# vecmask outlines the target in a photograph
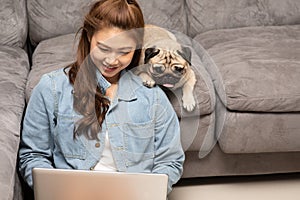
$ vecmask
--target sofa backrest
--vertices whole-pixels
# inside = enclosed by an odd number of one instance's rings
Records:
[[[192,37],[199,33],[214,29],[231,28],[251,26],[276,25],[291,24],[300,24],[300,0],[221,0],[186,0],[188,20],[188,34]]]
[[[26,42],[27,34],[27,27],[26,7],[25,0],[1,0],[0,17],[0,45],[4,45],[23,48]]]
[[[29,24],[29,34],[32,45],[36,45],[41,41],[50,38],[62,35],[76,32],[82,24],[83,17],[88,10],[91,3],[95,0],[50,0],[31,0],[27,2]],[[183,0],[170,0],[166,1],[156,0],[138,0],[144,13],[146,23],[151,23],[170,29],[180,31],[185,33],[187,24],[186,21],[186,16],[184,7],[185,1]]]
[[[31,0],[27,2],[27,8],[29,24],[29,35],[31,42],[35,47],[40,41],[61,35],[72,33],[76,32],[79,28],[81,26],[82,18],[88,5],[89,1],[83,0]]]
[[[139,3],[143,12],[145,18],[145,22],[149,24],[153,24],[167,29],[186,34],[187,32],[187,27],[188,23],[187,20],[187,16],[185,6],[185,0],[137,0]]]

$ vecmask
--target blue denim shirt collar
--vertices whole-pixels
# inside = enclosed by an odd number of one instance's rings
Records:
[[[135,78],[136,77],[132,72],[127,70],[123,70],[121,74],[121,76],[119,82],[118,96],[118,100],[127,101],[132,101],[137,99],[136,92],[135,92],[137,88],[138,88],[143,85],[135,84],[133,83],[136,81]]]
[[[97,68],[96,72],[96,76],[98,84],[101,89],[101,91],[104,95],[106,93],[107,87],[108,89],[111,85],[103,76],[99,70]]]
[[[122,70],[121,73],[119,82],[118,97],[119,100],[128,101],[132,101],[137,99],[137,97],[135,93],[135,90],[140,86],[138,86],[135,84],[133,84],[134,75],[130,71],[126,70]],[[96,75],[98,84],[100,87],[103,93],[104,95],[106,91],[111,85],[105,78],[98,69],[97,71],[96,69]]]

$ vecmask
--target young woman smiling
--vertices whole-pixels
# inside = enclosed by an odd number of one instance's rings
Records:
[[[140,8],[135,0],[101,0],[94,3],[89,12],[85,17],[84,23],[81,29],[76,62],[65,68],[44,75],[34,89],[28,104],[24,120],[19,154],[20,172],[29,185],[32,186],[32,169],[36,167],[43,168],[81,169],[127,172],[156,173],[167,174],[169,178],[168,191],[170,192],[173,184],[179,180],[183,170],[184,154],[180,141],[180,131],[178,119],[171,105],[163,91],[158,87],[150,88],[144,87],[141,80],[129,70],[137,66],[140,56],[143,35],[144,19]]]

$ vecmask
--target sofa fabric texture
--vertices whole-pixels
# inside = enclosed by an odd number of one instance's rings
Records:
[[[88,10],[88,6],[90,5],[89,1],[79,0],[74,1],[72,0],[63,0],[65,1],[55,0],[51,1],[45,0],[31,0],[27,2],[27,7],[29,23],[29,36],[32,44],[35,46],[41,41],[47,39],[62,35],[77,32],[83,21],[83,17]]]
[[[26,82],[29,69],[29,62],[27,53],[23,49],[26,43],[28,29],[26,11],[26,5],[24,0],[15,1],[7,0],[1,0],[0,17],[0,69],[0,90],[1,94],[0,99],[0,124],[1,122],[0,132],[0,199],[11,199],[21,197],[20,192],[22,191],[14,188],[20,186],[20,185],[15,184],[19,182],[18,176],[16,172],[17,168],[16,164],[18,149],[20,138],[20,132],[23,113],[25,106],[24,96]],[[17,195],[15,191],[19,192]]]
[[[137,0],[139,3],[144,14],[144,18],[146,23],[155,25],[160,26],[172,31],[177,31],[181,33],[187,34],[187,30],[188,24],[185,5],[185,0],[176,0],[160,1],[156,0],[152,1],[141,0]]]
[[[300,113],[260,113],[238,112],[233,112],[227,111],[226,116],[226,124],[218,141],[222,150],[226,153],[259,153],[290,152],[300,152],[300,127],[299,123],[300,119]]]
[[[13,0],[2,0],[1,2],[0,15],[0,44],[10,46],[23,48],[26,42],[28,26],[27,24],[26,5],[25,0],[17,0],[19,1]]]
[[[32,44],[36,46],[40,41],[62,35],[77,32],[83,21],[82,17],[86,14],[90,6],[95,0],[89,1],[79,0],[73,1],[75,0],[54,0],[50,1],[46,0],[33,0],[27,1],[27,5],[29,24],[29,34]],[[165,1],[150,1],[140,0],[139,2],[142,10],[144,13],[146,23],[156,24],[172,30],[176,30],[185,33],[187,32],[187,24],[185,10],[183,6],[185,0],[176,0],[168,1],[169,6],[165,6]]]
[[[0,121],[1,125],[0,130],[0,195],[0,199],[12,199],[14,195],[14,189],[17,169],[16,164],[19,141],[20,141],[20,134],[21,124],[25,102],[24,98],[25,86],[29,69],[29,64],[28,57],[25,51],[17,47],[1,46],[0,44],[0,58],[1,62],[0,81]]]
[[[74,33],[64,35],[55,37],[41,41],[35,50],[32,56],[32,64],[31,69],[26,86],[26,101],[28,101],[30,97],[33,88],[39,81],[42,75],[49,72],[53,71],[53,70],[65,67],[75,61],[75,57],[77,45],[77,41]]]
[[[300,9],[300,1],[288,0],[283,1],[281,0],[226,0],[222,1],[216,0],[186,0],[186,5],[188,9],[187,13],[189,25],[188,28],[188,34],[192,37],[196,36],[197,34],[205,32],[209,30],[234,28],[243,27],[262,26],[279,25],[298,24],[300,19],[299,13]]]
[[[292,25],[290,26],[251,27],[221,30],[213,30],[196,36],[195,40],[199,41],[207,51],[215,63],[222,78],[219,84],[223,86],[223,89],[219,88],[218,92],[222,101],[228,109],[238,111],[276,112],[287,112],[300,111],[300,92],[299,88],[300,82],[300,25]]]
[[[186,112],[181,105],[182,90],[166,92],[180,120],[182,146],[187,154],[182,178],[190,178],[210,176],[246,175],[278,173],[300,172],[300,52],[300,0],[220,0],[137,0],[143,10],[146,23],[163,27],[174,33],[181,44],[192,49],[192,67],[196,73],[197,81],[194,91],[197,106],[193,112]],[[28,191],[23,182],[16,173],[18,147],[20,138],[22,118],[32,90],[43,74],[67,66],[74,61],[78,38],[74,37],[82,24],[84,15],[95,0],[50,0],[2,0],[0,11],[0,75],[1,104],[0,121],[2,125],[0,129],[0,159],[6,162],[0,162],[0,200],[5,199],[23,200],[30,199],[26,195]]]

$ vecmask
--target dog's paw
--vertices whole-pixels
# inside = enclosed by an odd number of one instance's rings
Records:
[[[151,88],[155,86],[155,81],[151,80],[143,80],[143,85],[147,87]]]
[[[183,95],[182,100],[183,104],[183,108],[189,112],[193,111],[195,109],[196,103],[194,98],[192,94],[190,95]]]
[[[141,73],[139,76],[141,77],[144,87],[145,86],[150,88],[155,86],[156,83],[155,82],[149,75],[145,73]]]

